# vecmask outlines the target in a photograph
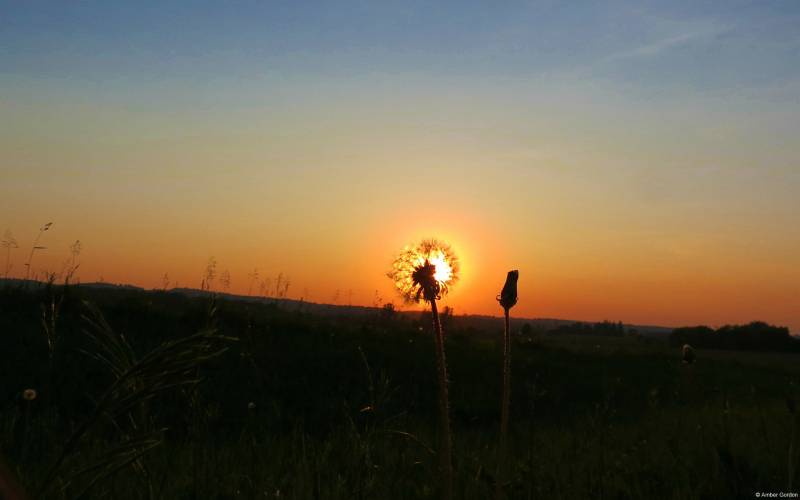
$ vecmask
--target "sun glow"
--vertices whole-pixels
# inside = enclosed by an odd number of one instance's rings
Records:
[[[434,277],[437,282],[446,284],[451,280],[453,272],[452,268],[448,262],[444,253],[440,250],[428,257],[428,262],[435,267]]]
[[[448,292],[450,287],[457,281],[459,266],[458,261],[450,246],[445,243],[432,239],[426,240],[413,247],[406,247],[393,263],[392,271],[387,274],[394,282],[396,287],[402,296],[409,302],[418,302],[422,299],[429,300],[437,299]]]

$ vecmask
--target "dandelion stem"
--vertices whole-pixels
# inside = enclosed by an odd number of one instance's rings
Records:
[[[446,500],[452,499],[453,489],[452,444],[449,415],[447,368],[445,355],[443,334],[440,322],[436,299],[430,300],[435,336],[438,379],[439,386],[440,436],[441,441],[439,451],[440,467],[443,475],[442,488],[442,498]]]

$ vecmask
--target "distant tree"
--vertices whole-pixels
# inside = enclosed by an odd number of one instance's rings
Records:
[[[440,315],[440,321],[445,332],[449,330],[452,325],[454,314],[454,309],[449,306],[445,306],[442,311]]]
[[[391,302],[389,302],[384,304],[381,308],[381,318],[385,321],[391,321],[395,317],[396,313],[395,305]]]
[[[715,348],[717,344],[716,332],[711,328],[706,326],[695,326],[693,327],[683,327],[674,329],[670,337],[670,343],[674,346],[679,347],[685,344],[689,344],[699,348]]]
[[[615,323],[606,320],[602,322],[592,324],[576,322],[571,324],[560,325],[548,333],[552,334],[581,335],[619,336],[624,335],[624,328],[621,323]]]
[[[788,328],[774,326],[758,320],[745,325],[726,325],[715,330],[706,326],[684,327],[675,329],[670,336],[671,345],[678,346],[688,344],[694,347],[703,348],[738,350],[785,351],[793,351],[800,350],[800,342],[791,336]]]

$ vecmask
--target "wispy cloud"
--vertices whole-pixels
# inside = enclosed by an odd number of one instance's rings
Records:
[[[656,28],[652,31],[660,31],[662,35],[639,45],[632,44],[627,47],[602,55],[597,55],[589,61],[556,71],[550,72],[550,76],[561,78],[571,78],[580,80],[592,77],[595,73],[607,70],[609,66],[627,62],[631,63],[654,59],[675,49],[697,43],[710,40],[733,30],[735,26],[713,23],[691,28],[677,29],[677,26],[672,27],[670,34],[662,34],[667,30]]]
[[[701,40],[713,38],[729,31],[733,28],[729,26],[718,26],[714,25],[703,29],[690,31],[666,37],[632,48],[623,50],[609,55],[600,59],[597,64],[603,64],[622,60],[654,57],[669,50]]]

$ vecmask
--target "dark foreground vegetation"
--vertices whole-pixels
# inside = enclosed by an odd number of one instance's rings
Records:
[[[0,289],[0,452],[28,490],[43,498],[186,499],[268,498],[327,499],[435,498],[438,493],[435,366],[430,326],[419,318],[376,310],[374,315],[324,317],[268,304],[223,301],[172,293],[53,287],[27,291],[16,288]],[[530,327],[514,334],[511,407],[505,491],[510,498],[752,498],[755,492],[797,491],[800,482],[796,401],[800,395],[800,358],[795,354],[697,350],[697,363],[683,365],[680,352],[667,341],[632,335],[544,335]],[[456,316],[446,324],[456,498],[491,499],[497,460],[501,378],[501,319],[493,331],[478,332],[460,327]]]

